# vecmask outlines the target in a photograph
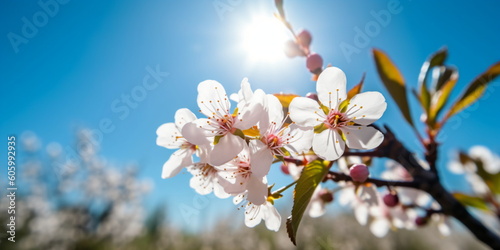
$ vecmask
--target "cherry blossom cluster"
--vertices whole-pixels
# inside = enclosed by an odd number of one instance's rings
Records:
[[[284,162],[284,157],[302,159],[307,155],[330,161],[339,159],[347,147],[353,149],[371,149],[377,147],[383,140],[383,134],[369,125],[379,119],[386,109],[385,98],[378,92],[363,92],[348,98],[346,88],[346,77],[343,71],[335,67],[328,67],[319,76],[317,83],[317,100],[305,97],[296,97],[291,101],[286,114],[280,101],[275,95],[267,94],[261,89],[253,91],[247,79],[243,79],[239,92],[229,98],[223,86],[216,81],[208,80],[199,83],[197,101],[200,111],[206,118],[197,118],[195,114],[187,109],[179,109],[175,115],[175,122],[161,125],[157,130],[157,145],[172,149],[177,149],[163,166],[162,178],[171,178],[185,168],[193,175],[189,185],[201,195],[212,193],[219,198],[233,197],[233,202],[245,210],[245,224],[251,228],[264,220],[268,229],[278,231],[282,218],[273,206],[276,197],[272,195],[267,178],[271,165],[276,162]],[[236,108],[231,110],[231,99],[237,102]]]

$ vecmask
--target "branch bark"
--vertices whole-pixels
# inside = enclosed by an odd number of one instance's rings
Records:
[[[454,198],[452,194],[443,187],[440,181],[436,171],[428,171],[421,166],[411,152],[407,150],[404,146],[395,136],[389,127],[385,126],[385,136],[384,141],[377,150],[380,154],[401,164],[413,177],[416,184],[416,188],[424,191],[430,194],[440,205],[444,214],[454,217],[469,229],[475,237],[493,249],[500,249],[500,236],[496,234],[473,216],[469,212],[459,201]]]

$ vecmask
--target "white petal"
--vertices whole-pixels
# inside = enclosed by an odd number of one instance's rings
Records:
[[[276,96],[268,94],[266,97],[267,98],[266,109],[268,112],[269,117],[269,121],[272,123],[273,122],[277,124],[281,124],[283,120],[284,116],[283,115],[283,107],[279,100]]]
[[[372,149],[380,145],[384,139],[384,135],[378,130],[372,127],[362,126],[347,126],[341,128],[346,138],[346,143],[349,148],[356,149]]]
[[[317,90],[318,97],[321,103],[331,109],[337,109],[338,104],[346,99],[346,77],[344,72],[340,69],[336,67],[328,67],[321,73],[318,79],[316,88]]]
[[[254,227],[260,223],[263,217],[263,214],[261,210],[261,206],[251,204],[253,205],[248,205],[248,206],[245,210],[245,225],[248,227]]]
[[[370,225],[370,230],[375,236],[380,238],[385,236],[388,232],[390,227],[390,224],[388,220],[386,219],[376,218]]]
[[[261,205],[265,203],[267,199],[268,191],[267,187],[267,183],[264,178],[260,178],[255,176],[251,176],[248,181],[247,187],[248,193],[247,201],[251,202],[256,205]]]
[[[355,95],[349,102],[348,109],[346,113],[348,117],[356,123],[363,125],[368,125],[374,122],[380,118],[383,114],[386,109],[387,105],[384,97],[381,93],[373,91],[374,92],[366,92]]]
[[[244,130],[249,128],[257,124],[262,119],[268,115],[264,110],[264,106],[266,95],[262,90],[259,89],[254,92],[252,99],[243,106],[238,108],[238,115],[234,125],[234,127]]]
[[[252,150],[250,160],[251,158],[251,168],[252,174],[258,177],[262,177],[268,174],[270,168],[274,158],[272,152],[265,144],[258,140],[252,140],[249,145]]]
[[[161,146],[170,149],[175,149],[180,147],[185,141],[182,137],[181,133],[180,132],[177,128],[174,123],[165,123],[167,124],[163,124],[157,129],[156,133],[158,137],[157,138],[156,142],[158,146]]]
[[[271,230],[277,232],[279,229],[281,225],[281,217],[277,210],[271,203],[267,202],[266,203],[266,204],[262,206],[266,206],[266,213],[264,216],[265,224],[268,230]]]
[[[217,184],[217,179],[214,179],[213,186],[214,195],[219,198],[222,199],[228,198],[232,195],[224,191],[224,188],[218,182]]]
[[[178,174],[183,167],[189,166],[193,164],[192,157],[192,153],[190,150],[184,149],[179,149],[171,155],[168,161],[163,165],[162,174],[162,178],[169,178],[174,176]]]
[[[354,213],[355,217],[360,224],[361,225],[365,225],[367,224],[368,216],[368,207],[364,204],[356,204],[356,205],[354,208]]]
[[[245,105],[251,100],[253,96],[253,92],[247,78],[244,78],[241,83],[241,88],[238,93],[238,108],[240,109]]]
[[[291,148],[293,152],[292,153],[300,154],[306,152],[310,150],[312,146],[312,142],[314,134],[314,130],[311,128],[306,128],[308,127],[302,128],[300,127],[295,124],[291,124],[288,129],[289,130],[284,133],[289,133],[293,135],[294,137],[288,145],[287,147]]]
[[[289,107],[290,118],[296,123],[300,126],[307,127],[313,127],[322,123],[326,118],[324,111],[320,107],[319,103],[309,98],[301,97],[297,97],[292,100]]]
[[[183,108],[178,110],[177,110],[175,114],[175,123],[178,129],[181,130],[184,125],[189,122],[191,122],[197,119],[194,113],[189,110],[190,109]]]
[[[209,161],[211,165],[215,166],[219,166],[231,160],[241,152],[246,144],[246,143],[241,137],[230,134],[226,134],[225,136],[221,137],[218,143],[214,147],[212,151],[209,156]]]
[[[345,145],[343,140],[340,135],[335,130],[327,129],[320,133],[314,135],[312,146],[313,150],[316,154],[322,158],[330,161],[338,159],[344,153]]]
[[[209,124],[208,122],[207,124],[208,119],[197,119],[184,125],[181,131],[183,137],[192,144],[197,145],[202,145],[209,144],[210,142],[207,138],[207,136],[213,136],[213,134],[210,129],[214,130],[213,129]]]
[[[212,117],[218,114],[229,114],[230,107],[230,103],[227,96],[226,92],[224,88],[221,84],[216,81],[211,80],[207,80],[202,82],[198,86],[198,95],[197,102],[201,112],[208,117]]]

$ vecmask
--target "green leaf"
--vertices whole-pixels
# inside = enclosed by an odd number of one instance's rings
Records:
[[[411,116],[406,93],[405,81],[402,75],[398,69],[386,54],[380,50],[376,49],[373,49],[373,54],[378,72],[380,77],[386,88],[398,106],[404,117],[409,124],[414,127],[414,125]]]
[[[321,182],[324,178],[328,171],[327,162],[322,161],[318,160],[314,160],[304,167],[301,175],[296,184],[294,192],[294,199],[293,203],[292,214],[287,220],[287,231],[290,238],[292,242],[296,245],[296,235],[300,222],[305,211],[316,188]]]
[[[347,95],[347,99],[350,99],[357,94],[361,92],[364,82],[366,74],[366,73],[364,73],[359,83],[353,87],[353,88],[349,90]]]
[[[476,172],[480,178],[481,177],[488,187],[492,193],[496,194],[500,194],[500,172],[495,174],[490,173],[484,169],[484,163],[478,160],[474,160],[475,163],[477,168],[477,172]]]
[[[496,78],[500,73],[500,62],[498,62],[491,66],[488,70],[484,72],[480,75],[473,81],[469,85],[464,93],[460,97],[453,105],[446,115],[446,119],[460,112],[478,100],[484,93],[488,84]]]
[[[455,86],[458,79],[458,72],[455,70],[448,78],[448,80],[433,94],[429,113],[429,120],[434,121],[438,116],[444,106],[447,102],[452,91]]]
[[[448,48],[444,47],[439,50],[431,55],[423,65],[422,65],[419,77],[419,87],[420,91],[419,100],[426,114],[428,114],[430,109],[430,100],[431,102],[430,92],[427,87],[427,83],[428,71],[434,67],[437,66],[443,65],[447,57],[447,49]]]
[[[466,194],[460,193],[453,193],[453,195],[458,201],[464,205],[469,206],[485,211],[489,211],[489,209],[485,200],[479,197],[471,196]]]

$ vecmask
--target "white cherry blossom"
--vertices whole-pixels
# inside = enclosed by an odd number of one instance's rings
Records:
[[[243,193],[234,197],[232,202],[236,205],[240,205],[238,209],[243,208],[245,209],[245,225],[248,227],[254,227],[264,220],[266,225],[267,229],[274,231],[278,231],[281,225],[281,217],[277,210],[274,206],[272,200],[266,199],[265,203],[258,205],[252,203],[245,200],[247,193]]]
[[[196,116],[189,110],[184,108],[178,110],[175,114],[175,123],[166,123],[161,125],[156,131],[157,137],[156,144],[169,149],[179,149],[172,154],[167,162],[163,165],[162,178],[169,178],[178,174],[182,168],[192,165],[193,163],[192,155],[196,152],[196,145],[190,142],[183,137],[181,133],[182,128],[188,123],[196,120]],[[197,140],[201,144],[206,144],[210,142],[204,137],[203,140]]]
[[[216,167],[220,178],[224,180],[221,184],[227,193],[235,195],[245,192],[247,192],[247,199],[255,205],[260,205],[265,203],[268,195],[267,180],[265,177],[269,171],[272,162],[272,158],[266,157],[267,153],[263,145],[251,147],[244,145],[243,150],[238,155],[228,162],[220,166]],[[258,140],[257,143],[261,143]]]
[[[213,165],[222,165],[237,155],[243,148],[246,143],[240,136],[233,134],[240,130],[248,129],[256,124],[262,118],[263,114],[262,102],[265,94],[261,91],[256,91],[253,97],[246,101],[244,105],[239,105],[237,113],[235,114],[230,113],[231,104],[230,103],[224,87],[216,81],[210,80],[202,81],[198,86],[198,96],[197,100],[200,112],[207,116],[207,118],[198,119],[186,124],[182,130],[182,135],[191,142],[198,145],[205,143],[207,138],[215,138],[218,140],[210,154],[209,159],[209,163]]]
[[[387,105],[384,98],[380,92],[365,92],[356,95],[347,101],[346,86],[346,77],[343,71],[335,67],[329,67],[322,72],[319,77],[316,85],[319,101],[325,107],[325,111],[318,102],[309,98],[301,97],[297,97],[293,99],[290,105],[290,116],[293,121],[299,125],[305,127],[315,127],[319,125],[323,125],[325,129],[318,133],[314,134],[312,145],[314,152],[326,160],[336,160],[343,154],[346,144],[349,148],[358,149],[371,149],[377,147],[383,140],[383,134],[375,128],[367,126],[379,119],[385,111]]]

